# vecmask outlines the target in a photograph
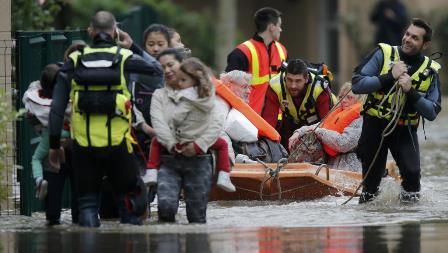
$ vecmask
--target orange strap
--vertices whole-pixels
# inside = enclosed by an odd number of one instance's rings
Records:
[[[247,104],[239,97],[235,95],[232,91],[219,80],[215,79],[213,80],[216,89],[216,93],[228,102],[231,106],[239,111],[253,124],[257,127],[259,136],[264,136],[274,141],[280,141],[280,136],[278,132],[268,123],[259,115]]]

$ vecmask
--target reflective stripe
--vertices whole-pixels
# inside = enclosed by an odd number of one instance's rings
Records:
[[[243,43],[249,50],[251,54],[252,60],[252,65],[251,63],[252,71],[252,79],[251,84],[254,85],[258,85],[263,84],[269,81],[269,74],[266,75],[261,77],[259,76],[260,72],[259,67],[259,59],[258,54],[255,47],[251,41],[247,41]]]
[[[87,67],[90,68],[107,67],[111,67],[113,63],[112,61],[104,60],[99,60],[95,61],[82,61],[82,64]]]
[[[280,58],[281,61],[285,61],[286,59],[285,52],[284,52],[282,47],[281,46],[278,42],[274,42],[275,45],[279,54]]]

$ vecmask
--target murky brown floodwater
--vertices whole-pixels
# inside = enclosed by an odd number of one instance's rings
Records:
[[[3,252],[100,252],[104,251],[133,252],[330,252],[447,252],[448,244],[448,137],[448,112],[442,112],[435,122],[425,122],[427,141],[420,132],[422,175],[422,199],[418,204],[405,205],[398,202],[399,185],[392,180],[383,180],[381,194],[375,202],[366,205],[358,206],[356,198],[343,207],[344,197],[329,197],[313,201],[301,202],[218,202],[209,204],[207,225],[187,225],[185,207],[181,205],[177,223],[169,225],[157,223],[154,217],[145,225],[140,227],[119,225],[116,221],[104,221],[101,229],[84,229],[70,225],[69,212],[65,212],[62,225],[52,228],[46,228],[44,215],[36,212],[33,217],[13,216],[0,216],[0,245]]]

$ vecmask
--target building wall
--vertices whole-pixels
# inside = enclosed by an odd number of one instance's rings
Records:
[[[5,31],[10,31],[11,29],[11,0],[0,0],[0,5],[1,3],[2,8],[0,8],[0,33],[1,31],[0,38],[2,39],[5,37],[9,36],[4,34]]]
[[[360,59],[374,47],[373,39],[375,28],[369,21],[369,14],[377,0],[352,1],[350,0],[338,0],[340,8],[339,13],[340,20],[339,35],[339,51],[340,55],[339,60],[339,80],[342,82],[346,80],[350,80],[353,68],[359,63]],[[420,17],[425,19],[432,24],[434,29],[442,15],[448,15],[448,2],[441,0],[401,0],[406,5],[409,17]],[[343,23],[348,20],[357,27],[358,31],[355,37],[349,35],[348,26]],[[433,44],[426,54],[433,52],[440,51],[437,41],[433,41]],[[447,77],[446,71],[441,71],[442,84]],[[356,42],[361,43],[361,48],[357,50]],[[435,30],[435,38],[437,35],[437,30]]]
[[[238,44],[251,37],[254,33],[253,15],[256,10],[265,6],[270,6],[282,12],[283,30],[280,41],[286,46],[290,58],[302,58],[312,62],[326,62],[335,73],[337,85],[350,80],[354,68],[363,56],[373,48],[373,39],[375,28],[369,21],[369,14],[378,0],[365,0],[361,1],[345,0],[279,0],[275,1],[263,0],[250,0],[240,1],[236,0],[235,10],[236,14],[232,13],[237,19],[235,23],[236,34],[232,36],[235,43],[217,44],[217,49],[229,52]],[[401,0],[408,8],[410,16],[418,16],[432,19],[435,13],[439,13],[445,11],[448,16],[448,2],[444,0]],[[206,2],[199,0],[176,0],[175,2],[191,10],[200,11],[206,9],[216,13],[219,0],[213,0]],[[226,64],[225,52],[221,52],[216,59],[219,73]],[[437,45],[433,45],[432,52],[437,51]],[[217,36],[227,36],[227,34],[217,34]]]

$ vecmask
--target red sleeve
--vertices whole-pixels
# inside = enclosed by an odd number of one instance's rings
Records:
[[[279,103],[277,94],[271,89],[273,88],[268,87],[266,94],[265,100],[265,104],[262,113],[262,118],[266,120],[272,127],[276,128],[278,121],[278,114],[280,106],[280,103]]]
[[[331,109],[330,96],[329,92],[328,92],[324,90],[318,97],[316,103],[316,109],[320,119],[323,119]]]

